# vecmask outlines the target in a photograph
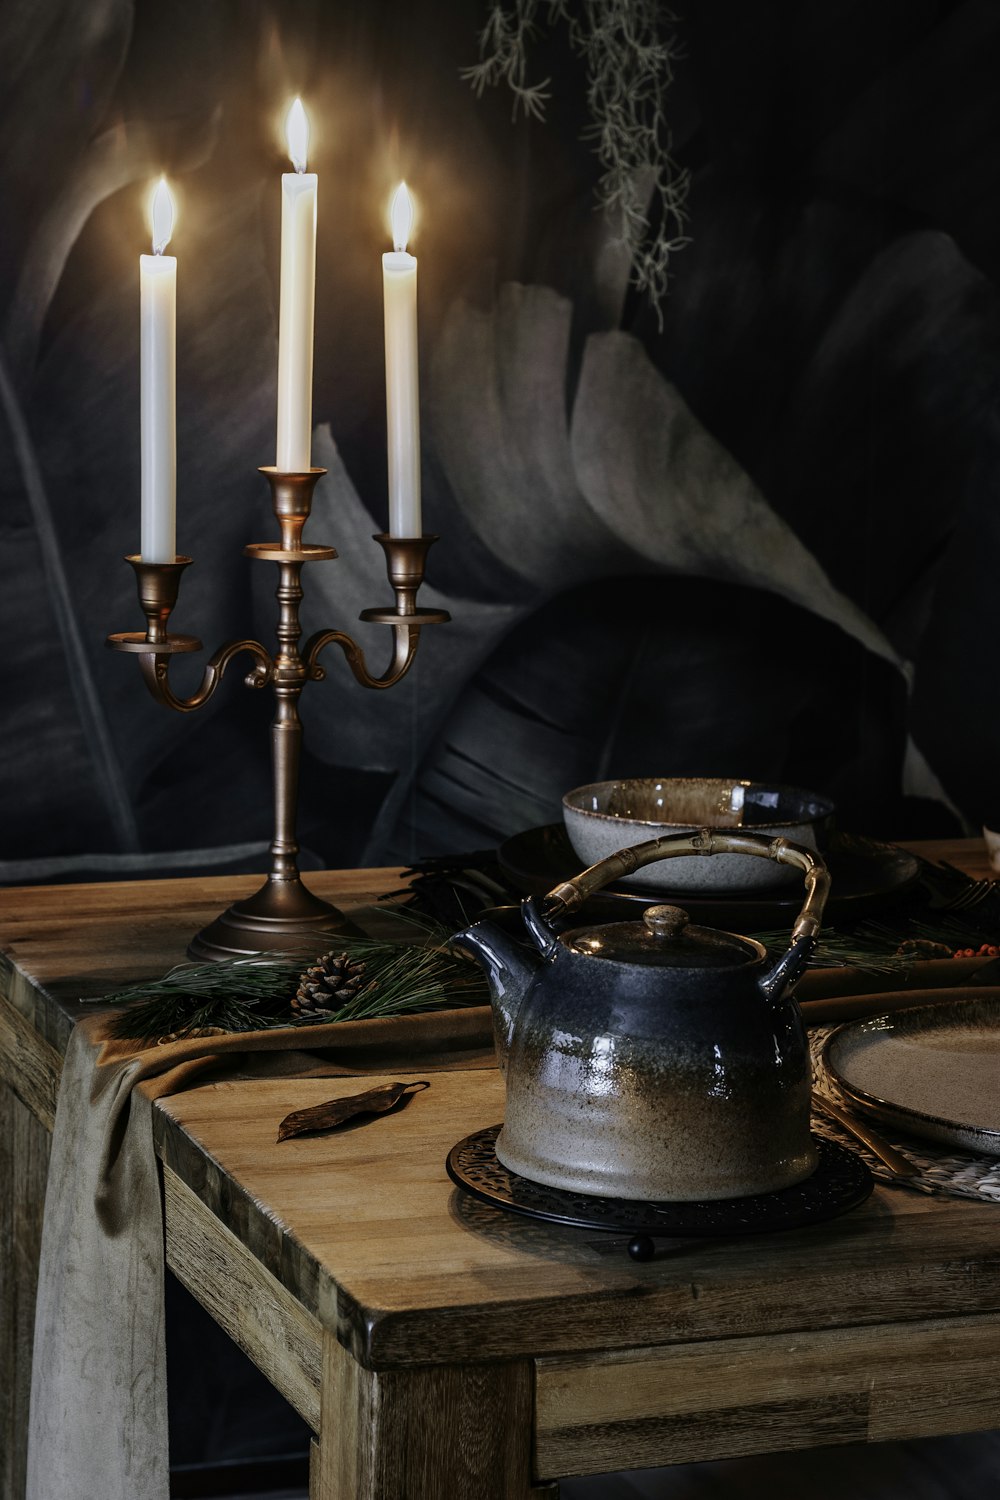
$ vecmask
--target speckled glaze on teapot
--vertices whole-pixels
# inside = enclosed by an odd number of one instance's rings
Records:
[[[786,840],[704,830],[659,838],[618,852],[550,892],[540,903],[528,898],[521,907],[529,943],[516,941],[487,919],[475,924],[454,939],[482,963],[490,983],[498,1057],[506,1078],[506,1119],[495,1148],[500,1162],[519,1175],[565,1190],[618,1198],[668,1201],[738,1197],[781,1189],[809,1177],[818,1160],[809,1129],[811,1082],[809,1055],[798,1007],[788,992],[814,948],[829,883],[826,867],[816,853]],[[760,855],[804,870],[807,893],[786,953],[776,963],[756,940],[691,925],[681,908],[651,905],[641,921],[556,932],[566,917],[602,886],[656,859],[726,852]]]

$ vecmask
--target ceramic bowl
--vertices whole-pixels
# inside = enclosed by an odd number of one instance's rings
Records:
[[[771,783],[717,778],[636,778],[590,784],[572,790],[563,797],[563,815],[567,833],[576,854],[587,867],[620,849],[666,834],[706,827],[780,836],[821,851],[835,809],[830,801],[812,792]],[[724,854],[675,858],[645,867],[623,881],[630,886],[654,890],[710,892],[756,890],[797,880],[800,873],[793,867],[749,855]]]

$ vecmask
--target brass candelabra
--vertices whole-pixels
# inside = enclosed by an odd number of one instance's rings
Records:
[[[303,598],[302,569],[306,563],[337,558],[335,548],[303,542],[302,534],[322,467],[294,474],[267,467],[260,469],[269,483],[281,541],[247,545],[243,553],[254,559],[278,564],[276,648],[273,654],[256,639],[227,641],[210,657],[196,692],[180,698],[169,685],[170,657],[202,649],[198,638],[169,633],[169,620],[178,598],[181,576],[192,560],[181,555],[170,563],[151,563],[133,555],[126,559],[135,570],[140,604],[146,619],[146,632],[121,632],[107,637],[110,648],[137,655],[146,686],[158,702],[181,713],[195,711],[211,698],[230,662],[243,652],[256,659],[244,682],[253,689],[273,686],[277,708],[272,726],[274,821],[270,872],[264,885],[248,899],[236,902],[194,938],[188,950],[191,958],[216,959],[293,948],[312,938],[349,930],[352,924],[332,905],[319,899],[303,883],[298,869],[297,810],[302,727],[297,703],[307,682],[325,678],[319,655],[330,645],[340,646],[357,681],[366,688],[387,689],[401,680],[414,659],[422,626],[449,620],[448,612],[417,608],[416,596],[424,575],[426,553],[437,537],[399,538],[379,533],[374,539],[383,547],[396,606],[363,610],[360,619],[393,627],[393,655],[384,672],[377,677],[368,670],[362,648],[346,633],[333,629],[317,631],[300,650],[299,608]]]

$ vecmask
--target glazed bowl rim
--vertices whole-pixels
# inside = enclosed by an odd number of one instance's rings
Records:
[[[619,777],[580,785],[565,793],[561,799],[564,810],[579,816],[625,827],[630,826],[655,829],[686,829],[702,825],[691,822],[644,818],[608,812],[581,806],[571,799],[631,783],[668,786],[672,783],[696,783],[706,786],[760,788],[798,799],[819,809],[810,813],[801,807],[795,815],[776,815],[772,821],[737,825],[753,832],[819,823],[834,816],[836,806],[830,798],[790,784],[748,778],[706,777],[651,777]],[[730,826],[721,823],[708,825],[720,828]]]

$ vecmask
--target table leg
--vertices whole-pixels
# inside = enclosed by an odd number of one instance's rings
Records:
[[[312,1500],[485,1500],[556,1500],[559,1486],[532,1487],[530,1475],[533,1413],[533,1370],[530,1362],[432,1367],[378,1373],[362,1368],[331,1334],[325,1334],[320,1439],[314,1446],[310,1492]]]
[[[5,1500],[20,1500],[24,1493],[28,1410],[34,1316],[44,1199],[51,1135],[5,1083],[0,1080],[0,1495]]]

